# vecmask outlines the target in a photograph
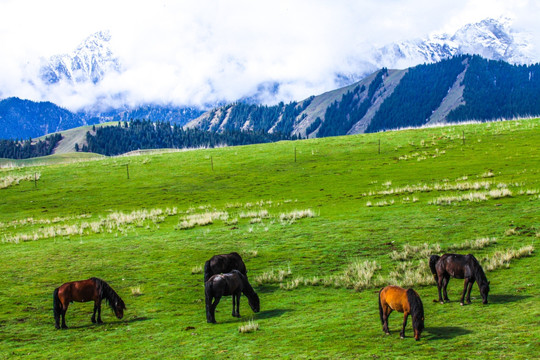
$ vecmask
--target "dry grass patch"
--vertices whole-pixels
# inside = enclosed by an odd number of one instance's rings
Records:
[[[531,256],[534,250],[534,245],[529,245],[518,249],[508,249],[504,251],[498,251],[491,255],[484,258],[482,262],[483,264],[483,268],[487,271],[491,271],[500,268],[504,267],[508,268],[512,259],[518,259],[524,257]]]
[[[253,318],[246,323],[240,326],[238,330],[239,330],[240,333],[250,333],[259,330],[259,324],[253,321]]]
[[[196,226],[204,226],[212,224],[216,220],[228,221],[227,220],[229,216],[228,212],[223,212],[217,211],[219,212],[204,212],[206,213],[188,215],[181,219],[176,227],[176,229],[180,230],[184,230],[193,228]]]
[[[426,260],[422,260],[418,262],[401,262],[394,270],[389,273],[388,277],[380,277],[377,281],[381,284],[392,284],[407,288],[418,285],[430,285],[435,283],[434,278],[429,268],[428,261]]]
[[[481,249],[490,245],[497,243],[497,239],[493,238],[485,237],[486,238],[481,238],[473,240],[468,240],[460,244],[454,244],[449,246],[448,249],[451,250],[472,249],[474,250],[478,249]]]
[[[13,185],[17,185],[22,181],[32,181],[39,180],[41,176],[41,173],[37,172],[33,173],[29,173],[20,175],[8,175],[0,178],[0,189],[6,188],[11,186]]]
[[[280,218],[281,222],[285,222],[292,223],[299,219],[306,218],[312,218],[317,216],[317,215],[313,210],[309,209],[304,209],[306,210],[295,210],[291,212],[287,213],[282,213],[280,214]]]
[[[282,282],[286,278],[292,274],[291,268],[289,264],[286,270],[280,269],[276,269],[278,270],[273,269],[267,272],[262,273],[254,278],[254,282],[259,285],[264,284],[278,284]]]
[[[424,258],[428,257],[433,254],[441,252],[441,247],[439,243],[431,244],[425,243],[421,245],[416,246],[405,244],[402,251],[393,251],[389,256],[394,260],[402,261],[404,260],[416,258]]]
[[[132,287],[130,288],[132,296],[139,296],[143,295],[142,288],[139,286],[135,286],[137,287]]]

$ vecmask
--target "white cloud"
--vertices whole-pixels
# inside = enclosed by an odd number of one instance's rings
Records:
[[[381,46],[390,42],[419,37],[441,30],[454,30],[468,22],[504,15],[513,16],[537,36],[539,7],[534,1],[460,0],[437,2],[431,0],[267,1],[132,1],[98,0],[88,3],[59,0],[48,1],[0,0],[0,39],[3,55],[0,61],[0,97],[15,96],[37,100],[50,100],[73,110],[92,104],[98,99],[103,104],[125,101],[130,103],[153,102],[198,105],[223,100],[232,101],[250,94],[262,83],[279,82],[283,84],[277,97],[267,101],[300,99],[332,89],[335,85],[334,74],[338,72],[351,73],[364,66],[360,60],[371,46]],[[97,85],[71,86],[66,84],[51,87],[31,86],[28,82],[37,72],[39,60],[55,54],[71,52],[88,35],[103,29],[111,30],[111,46],[126,70],[121,74],[110,76]]]

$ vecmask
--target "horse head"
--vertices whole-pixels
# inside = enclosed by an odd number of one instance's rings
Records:
[[[488,302],[488,294],[490,290],[490,282],[488,281],[481,286],[480,287],[480,292],[483,300],[483,304],[487,304]]]
[[[415,326],[414,316],[413,319],[414,337],[416,341],[419,341],[421,336],[421,334],[424,328],[424,318],[422,315],[420,319],[417,319],[417,323],[415,327],[414,324]]]
[[[250,296],[248,296],[248,302],[252,310],[256,313],[258,313],[260,310],[260,301],[258,296],[254,291],[253,294]]]
[[[125,304],[122,299],[118,298],[112,303],[113,307],[112,305],[115,314],[118,319],[122,319],[124,314],[124,311],[126,308]]]

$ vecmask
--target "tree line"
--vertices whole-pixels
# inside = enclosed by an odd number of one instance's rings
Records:
[[[21,159],[51,155],[55,147],[62,138],[61,134],[57,133],[46,137],[42,140],[35,142],[31,138],[23,141],[19,140],[4,139],[0,139],[0,158]]]
[[[282,140],[295,140],[299,137],[281,133],[268,133],[262,130],[250,131],[226,130],[220,133],[195,129],[185,129],[175,124],[171,126],[170,122],[154,122],[147,120],[134,120],[130,122],[119,122],[117,126],[100,127],[95,129],[95,133],[87,132],[86,137],[86,144],[76,146],[76,151],[93,152],[109,156],[122,154],[134,150],[168,148],[197,148],[201,147],[210,148],[218,146],[230,146],[274,142]]]

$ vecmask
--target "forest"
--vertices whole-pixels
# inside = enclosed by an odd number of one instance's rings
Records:
[[[210,148],[220,146],[230,146],[274,142],[282,140],[295,140],[299,137],[278,133],[267,133],[261,130],[251,131],[226,130],[220,133],[205,131],[198,129],[184,129],[176,124],[172,125],[168,122],[154,122],[147,120],[134,120],[130,122],[119,122],[117,126],[100,127],[86,134],[86,144],[76,146],[76,151],[93,152],[109,156],[122,154],[134,150],[166,148],[174,148],[178,149],[189,148]]]
[[[44,140],[34,141],[30,139],[24,141],[7,139],[0,139],[0,158],[21,159],[25,159],[35,157],[51,155],[57,144],[62,138],[60,132],[46,137]]]

